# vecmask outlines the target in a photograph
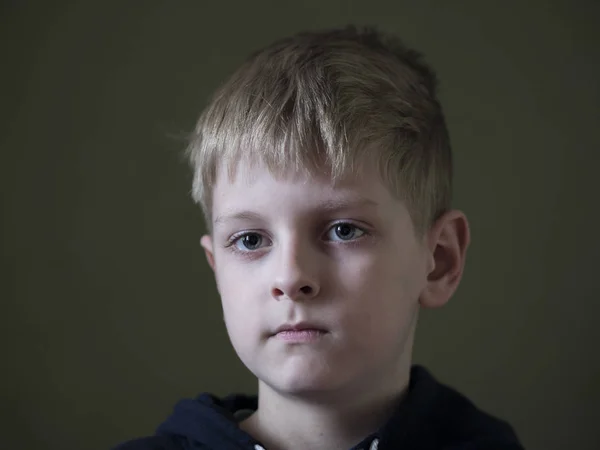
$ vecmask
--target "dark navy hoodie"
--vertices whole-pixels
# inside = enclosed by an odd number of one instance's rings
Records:
[[[387,422],[378,430],[350,450],[519,450],[523,449],[510,425],[479,410],[466,398],[454,390],[437,382],[427,370],[420,366],[413,366],[407,393]],[[158,427],[154,436],[131,440],[118,446],[113,450],[265,450],[265,446],[238,427],[239,419],[257,408],[257,398],[240,395],[234,395],[221,399],[209,394],[201,394],[197,398],[182,400],[177,403],[171,416]]]

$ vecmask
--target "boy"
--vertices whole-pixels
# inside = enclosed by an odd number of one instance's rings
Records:
[[[239,357],[258,379],[258,397],[234,396],[220,399],[208,394],[178,403],[172,416],[158,428],[155,436],[123,443],[119,450],[247,449],[251,450],[332,449],[522,449],[509,425],[482,412],[460,394],[438,383],[423,367],[411,366],[411,353],[419,309],[444,306],[459,285],[470,237],[466,215],[450,208],[452,164],[449,138],[437,96],[435,76],[416,52],[407,49],[396,39],[373,30],[350,28],[298,34],[257,52],[222,86],[200,118],[189,152],[194,172],[193,196],[203,209],[209,231],[200,241],[214,272],[229,336]]]

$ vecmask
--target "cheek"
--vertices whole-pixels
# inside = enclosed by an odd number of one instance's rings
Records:
[[[242,329],[247,329],[253,326],[256,315],[252,313],[252,309],[247,298],[244,295],[244,289],[233,289],[230,287],[221,290],[221,302],[226,325],[234,331]]]
[[[341,296],[349,301],[348,306],[345,311],[353,329],[364,335],[364,339],[384,339],[388,336],[392,339],[394,334],[399,333],[410,323],[418,301],[421,283],[418,272],[415,268],[416,264],[411,264],[411,257],[395,258],[390,255],[378,255],[378,258],[367,258],[348,265],[349,270],[343,277],[344,282],[340,283],[344,290]]]
[[[221,286],[220,293],[223,315],[228,336],[237,355],[247,367],[253,367],[256,353],[260,347],[262,333],[264,332],[266,323],[261,310],[260,300],[257,296],[256,289],[256,282],[249,277],[247,272],[235,270],[235,266],[228,266],[226,273],[221,272],[220,281]]]
[[[365,254],[355,258],[348,258],[344,264],[340,265],[340,269],[336,276],[339,281],[339,285],[343,287],[346,295],[356,299],[362,303],[380,303],[406,297],[405,292],[411,290],[412,274],[407,273],[407,261],[403,258],[393,257],[396,255],[384,253]]]
[[[257,315],[246,309],[236,304],[222,299],[224,319],[226,329],[231,345],[242,362],[249,367],[252,365],[253,355],[255,354],[258,343],[255,337],[260,331],[260,326],[256,321]]]

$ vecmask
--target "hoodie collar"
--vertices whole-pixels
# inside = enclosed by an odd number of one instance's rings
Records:
[[[509,425],[480,411],[465,398],[453,390],[437,382],[427,370],[420,366],[413,366],[407,391],[394,413],[383,427],[366,438],[351,450],[379,450],[400,448],[423,449],[441,448],[449,438],[454,443],[482,443],[481,448],[489,448],[486,443],[506,443],[518,445],[518,441]],[[156,434],[169,436],[180,442],[183,450],[217,449],[222,450],[265,450],[264,446],[238,426],[238,422],[258,407],[257,396],[233,395],[221,399],[213,395],[204,393],[193,399],[183,400],[177,403],[171,416],[158,427]]]

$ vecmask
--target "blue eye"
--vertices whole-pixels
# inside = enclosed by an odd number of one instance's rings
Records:
[[[263,239],[262,236],[256,233],[248,233],[239,237],[234,241],[234,245],[240,250],[254,250],[259,249]],[[244,249],[239,247],[240,242]]]
[[[328,233],[330,240],[335,241],[349,241],[357,238],[365,234],[365,232],[351,223],[338,223],[331,228]],[[334,232],[335,236],[340,240],[331,237],[331,233]]]

